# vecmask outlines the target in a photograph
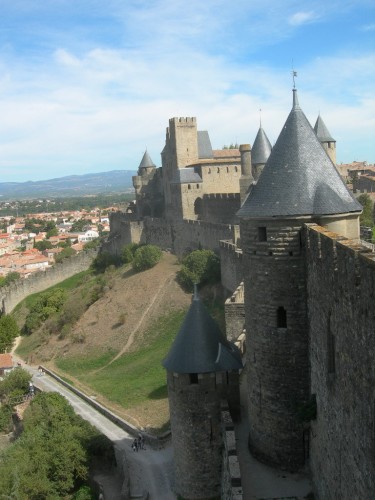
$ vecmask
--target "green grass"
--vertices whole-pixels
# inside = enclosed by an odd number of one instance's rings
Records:
[[[56,361],[57,368],[75,377],[98,393],[103,395],[109,400],[118,404],[124,408],[130,408],[149,400],[167,398],[166,373],[161,363],[168,352],[176,334],[182,323],[186,311],[178,311],[161,317],[144,336],[144,341],[138,344],[135,352],[126,353],[113,363],[107,366],[114,353],[107,353],[90,357],[66,357]],[[97,368],[102,368],[99,372]]]
[[[16,315],[23,305],[27,307],[30,310],[33,306],[41,293],[52,290],[56,288],[60,288],[68,291],[76,288],[80,283],[85,276],[93,273],[89,270],[85,270],[53,286],[46,289],[41,292],[35,293],[28,296],[21,302],[15,307],[11,314]]]

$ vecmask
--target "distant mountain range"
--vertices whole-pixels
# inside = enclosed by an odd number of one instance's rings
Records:
[[[41,181],[13,182],[8,182],[0,183],[0,200],[37,198],[60,197],[82,196],[93,194],[126,192],[132,189],[132,176],[136,175],[136,171],[126,170],[116,170],[107,172],[78,175],[73,175]]]

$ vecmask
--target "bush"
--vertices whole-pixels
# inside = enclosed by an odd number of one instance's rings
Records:
[[[65,247],[60,253],[56,254],[55,258],[55,262],[57,263],[61,263],[63,260],[68,258],[76,254],[77,253],[74,249],[70,247]]]
[[[152,245],[147,245],[139,247],[135,252],[134,257],[132,264],[134,270],[139,272],[153,267],[160,261],[162,255],[162,251],[159,247]]]
[[[111,254],[107,252],[103,252],[96,256],[91,265],[91,268],[97,273],[104,273],[107,268],[112,265],[116,266],[117,268],[121,263],[121,258],[117,256],[111,255]]]
[[[131,243],[122,248],[121,258],[124,265],[132,262],[136,251],[141,245],[135,243]]]
[[[4,315],[0,317],[0,353],[7,352],[13,345],[14,340],[19,334],[20,336],[20,331],[14,318],[8,315]]]
[[[194,283],[198,283],[202,285],[207,284],[213,284],[220,281],[220,261],[217,255],[212,250],[195,250],[185,257],[182,262],[182,267],[177,276],[178,281],[181,285],[181,286],[187,290],[192,291]]]
[[[22,332],[27,335],[30,334],[38,328],[42,323],[61,310],[62,307],[66,300],[67,295],[66,291],[60,288],[55,288],[55,289],[42,293],[39,296],[35,302],[26,318]]]
[[[18,367],[13,370],[5,377],[3,381],[0,381],[0,398],[3,399],[17,392],[24,394],[28,392],[29,384],[32,377],[27,371]]]

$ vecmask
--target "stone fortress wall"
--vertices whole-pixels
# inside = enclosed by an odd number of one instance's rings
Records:
[[[91,249],[75,255],[52,267],[48,268],[44,271],[36,272],[26,279],[16,281],[5,287],[1,288],[1,313],[6,314],[10,313],[16,305],[29,295],[35,293],[40,292],[78,273],[88,269],[98,252],[96,249]]]
[[[315,225],[307,225],[307,281],[311,374],[311,393],[316,395],[317,407],[317,419],[312,422],[310,437],[310,465],[317,498],[327,500],[340,499],[370,499],[369,492],[375,493],[375,336],[374,332],[375,314],[375,254],[364,247]]]

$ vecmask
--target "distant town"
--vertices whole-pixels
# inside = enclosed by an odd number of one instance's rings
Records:
[[[102,208],[98,206],[79,210],[55,210],[63,204],[69,204],[70,200],[38,199],[40,200],[14,201],[0,202],[0,214],[5,212],[17,214],[0,216],[0,287],[19,278],[26,278],[37,271],[43,271],[73,254],[81,252],[88,243],[98,241],[109,232],[109,213],[123,208],[120,203]],[[40,210],[47,207],[54,210],[40,212]],[[26,210],[33,208],[33,212],[26,213]]]

